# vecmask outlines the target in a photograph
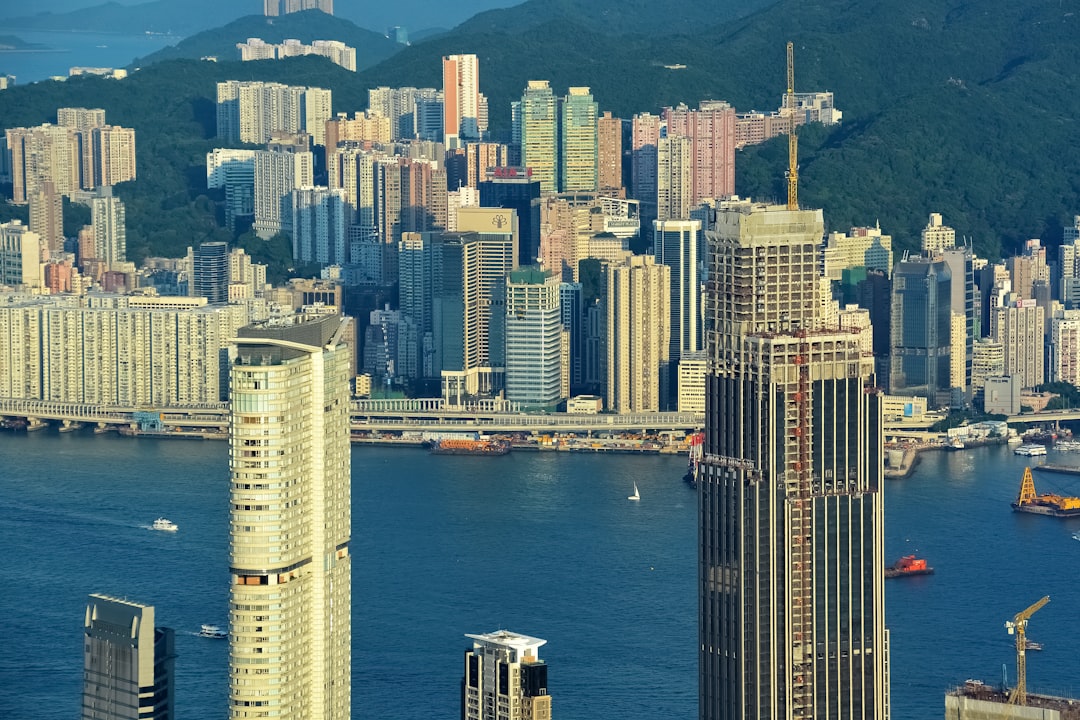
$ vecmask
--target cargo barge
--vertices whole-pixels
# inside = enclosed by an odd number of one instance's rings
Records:
[[[430,453],[440,455],[498,456],[505,455],[511,451],[511,445],[507,440],[442,439],[432,443]]]
[[[1030,467],[1025,469],[1018,498],[1011,505],[1014,511],[1058,517],[1080,517],[1080,497],[1072,497],[1053,494],[1037,494],[1034,485]]]

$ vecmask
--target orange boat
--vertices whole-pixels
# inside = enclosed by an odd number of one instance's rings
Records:
[[[926,560],[917,558],[913,555],[909,555],[901,558],[890,567],[886,568],[884,574],[885,578],[891,578],[904,576],[923,575],[934,574],[934,569],[928,566]]]

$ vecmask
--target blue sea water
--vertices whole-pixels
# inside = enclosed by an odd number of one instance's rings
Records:
[[[506,628],[544,638],[556,713],[566,719],[689,718],[696,717],[696,495],[680,481],[684,463],[679,458],[516,453],[500,458],[435,457],[414,449],[353,448],[353,717],[398,719],[457,716],[464,634]],[[81,684],[81,627],[86,594],[104,592],[155,605],[159,623],[177,628],[177,714],[179,718],[225,716],[227,644],[194,636],[201,623],[227,624],[227,451],[224,443],[146,440],[46,431],[29,435],[0,434],[0,719],[58,719],[78,715]],[[930,559],[936,575],[888,581],[887,616],[891,632],[893,719],[941,718],[944,690],[972,676],[996,683],[1005,663],[1014,677],[1014,651],[1002,623],[1046,593],[1053,601],[1032,619],[1028,634],[1046,649],[1029,655],[1029,688],[1066,694],[1079,693],[1080,643],[1074,635],[1080,601],[1077,573],[1080,544],[1070,538],[1080,522],[1015,514],[1009,508],[1025,464],[1003,447],[926,455],[914,477],[888,483],[886,505],[886,557],[915,553]],[[1040,489],[1070,489],[1071,477],[1036,475]],[[180,525],[175,536],[145,529],[160,514]],[[635,481],[642,492],[639,504],[626,501]]]
[[[14,75],[19,85],[40,81],[55,76],[66,76],[72,66],[125,68],[137,58],[144,57],[165,47],[179,42],[183,38],[163,35],[130,35],[99,33],[53,32],[14,30],[0,30],[0,34],[11,34],[26,42],[45,46],[47,50],[27,52],[0,52],[0,74]]]

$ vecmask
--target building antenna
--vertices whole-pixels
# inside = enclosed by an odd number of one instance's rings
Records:
[[[788,195],[787,210],[798,210],[798,173],[797,150],[798,141],[797,137],[795,111],[794,81],[793,42],[787,42],[787,89],[785,99],[789,116],[788,150],[789,154],[789,165],[787,173]]]

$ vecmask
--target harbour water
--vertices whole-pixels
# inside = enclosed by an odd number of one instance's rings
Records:
[[[555,710],[561,719],[695,718],[697,705],[696,638],[696,495],[681,480],[681,458],[515,452],[503,457],[436,457],[415,449],[356,447],[353,451],[353,705],[356,718],[457,717],[464,633],[506,628],[544,638]],[[104,592],[156,605],[159,623],[177,628],[177,712],[183,718],[225,717],[228,643],[195,637],[200,623],[227,625],[227,464],[225,443],[134,439],[47,430],[29,435],[0,434],[0,634],[0,718],[46,720],[77,717],[80,700],[82,615],[87,593]],[[943,691],[972,677],[1000,683],[1003,663],[1015,677],[1014,650],[1002,623],[1045,594],[1052,600],[1029,624],[1029,635],[1046,649],[1028,654],[1029,690],[1080,695],[1080,638],[1076,637],[1080,543],[1070,538],[1080,522],[1011,512],[1025,460],[996,445],[959,453],[926,453],[915,475],[886,485],[886,561],[911,553],[928,558],[936,574],[888,581],[887,616],[892,646],[892,718],[902,720],[942,717]],[[1037,474],[1039,489],[1080,492],[1080,477]],[[175,535],[146,528],[159,515],[180,525]],[[1080,461],[1051,451],[1050,462]],[[626,501],[636,482],[641,502]]]
[[[138,58],[144,57],[167,46],[176,44],[182,39],[176,36],[143,34],[139,35],[11,30],[0,33],[14,35],[25,42],[42,46],[46,49],[30,51],[0,52],[0,74],[14,75],[19,85],[40,81],[55,76],[67,77],[70,68],[74,66],[124,68]]]

